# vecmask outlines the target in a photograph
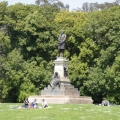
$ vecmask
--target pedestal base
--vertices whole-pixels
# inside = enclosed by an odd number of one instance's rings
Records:
[[[92,101],[91,97],[84,96],[76,97],[62,96],[30,96],[29,98],[29,102],[31,102],[36,98],[37,99],[37,103],[41,103],[43,98],[44,99],[46,100],[48,104],[92,104],[93,103],[93,99]]]
[[[93,102],[92,98],[87,96],[80,96],[80,93],[77,88],[74,88],[74,86],[70,84],[70,83],[69,79],[67,79],[65,78],[62,82],[61,80],[61,84],[60,89],[57,85],[55,89],[52,89],[49,84],[47,88],[46,86],[41,92],[41,95],[39,96],[29,96],[28,101],[29,99],[29,102],[35,101],[33,100],[36,98],[38,103],[41,103],[43,98],[44,99],[48,102],[46,103],[55,104],[92,104]]]

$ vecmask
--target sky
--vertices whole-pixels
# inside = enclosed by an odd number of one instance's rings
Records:
[[[75,8],[81,8],[83,3],[87,2],[92,3],[98,2],[99,3],[110,2],[108,3],[115,2],[115,0],[59,0],[65,4],[67,4],[71,7],[68,8],[71,10]],[[8,1],[8,5],[14,5],[16,3],[20,3],[18,2],[25,4],[35,4],[35,0],[0,0],[0,2],[4,1]]]

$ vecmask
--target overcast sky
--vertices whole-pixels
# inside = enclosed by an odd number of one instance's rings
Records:
[[[109,3],[114,2],[116,1],[114,0],[59,0],[65,4],[68,4],[70,6],[70,10],[78,7],[81,8],[83,3],[87,2],[92,3],[98,2],[98,3],[111,2]],[[0,0],[0,2],[3,1],[8,1],[8,4],[11,5],[19,2],[25,4],[35,4],[35,0]]]

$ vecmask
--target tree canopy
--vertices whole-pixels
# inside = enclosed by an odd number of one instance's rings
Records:
[[[111,102],[118,104],[120,104],[120,93],[119,95],[120,87],[120,25],[120,5],[114,5],[106,9],[102,9],[100,10],[96,9],[80,11],[69,11],[68,6],[58,1],[40,0],[36,0],[36,3],[33,5],[25,5],[21,3],[16,3],[18,4],[8,6],[7,2],[0,2],[0,56],[0,102],[21,102],[25,98],[29,96],[34,94],[39,95],[41,90],[49,84],[50,78],[53,73],[53,69],[54,65],[52,61],[56,59],[57,51],[57,41],[59,33],[64,29],[67,36],[67,43],[65,53],[65,57],[70,61],[69,68],[69,78],[72,84],[80,90],[81,95],[93,96],[94,103],[100,103],[103,99],[107,99]]]

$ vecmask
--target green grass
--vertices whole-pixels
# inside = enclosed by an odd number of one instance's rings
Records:
[[[15,107],[20,106],[23,104],[15,103],[1,103],[0,106],[0,120],[120,120],[120,106],[102,106],[92,105],[74,104],[62,104],[56,105],[57,104],[52,105],[52,103],[49,108],[45,108],[43,109],[39,108],[37,109],[33,108],[29,109],[12,109]]]

